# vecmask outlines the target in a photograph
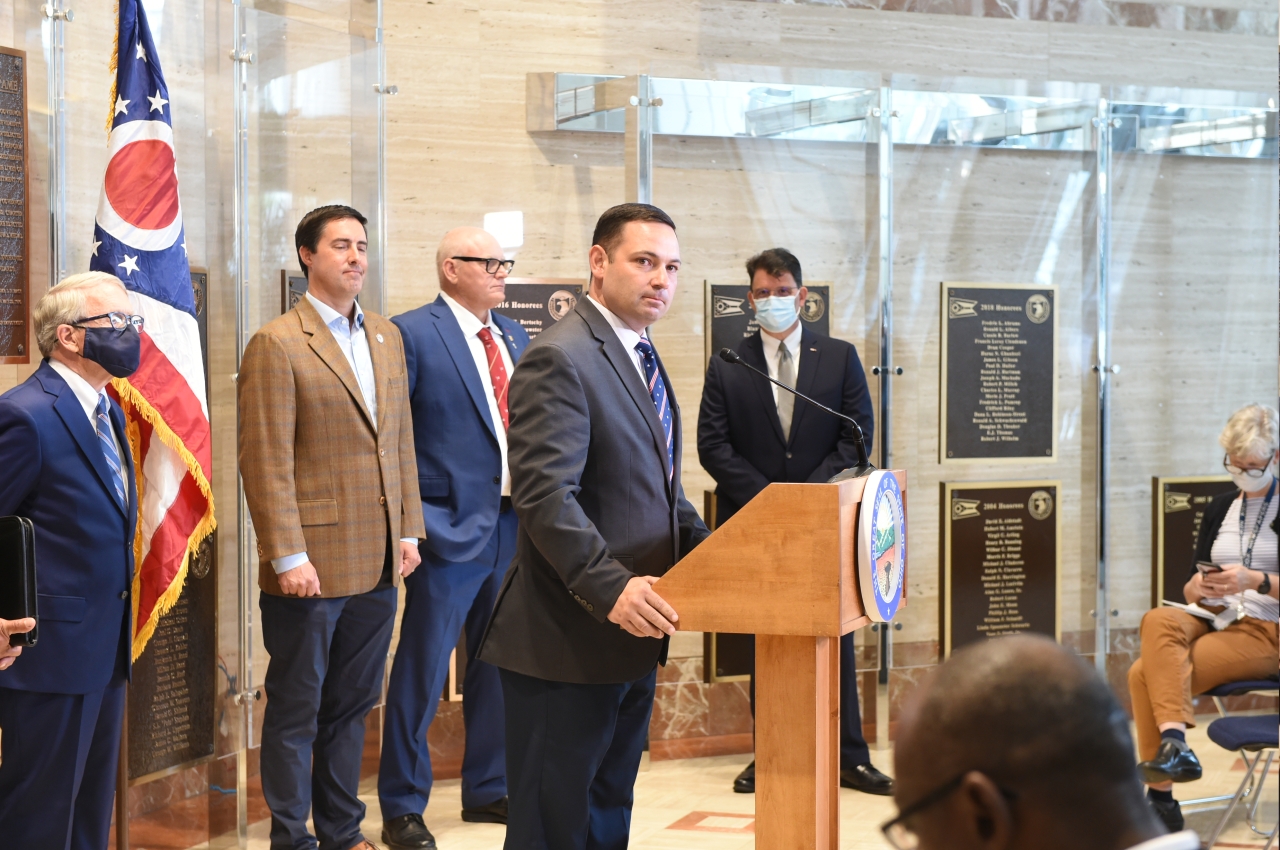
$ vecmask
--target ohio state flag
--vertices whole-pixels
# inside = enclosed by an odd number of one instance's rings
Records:
[[[211,480],[211,438],[201,351],[176,173],[169,95],[142,5],[138,0],[119,0],[117,43],[112,61],[115,78],[108,142],[109,157],[95,223],[90,269],[113,273],[125,283],[136,313],[144,317],[140,369],[130,378],[111,382],[123,408],[137,474],[139,514],[132,598],[134,623],[132,656],[139,657],[161,617],[180,598],[190,559],[215,526]]]

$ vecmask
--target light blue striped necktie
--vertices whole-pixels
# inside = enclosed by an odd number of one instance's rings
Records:
[[[647,339],[641,338],[634,347],[641,355],[649,393],[656,407],[658,416],[664,429],[668,459],[668,475],[669,481],[673,475],[674,461],[673,430],[673,418],[665,385],[658,366],[655,350]]]
[[[113,435],[113,430],[109,415],[109,403],[105,394],[100,394],[96,414],[96,432],[105,458],[112,472],[112,478],[117,498],[122,507],[127,507],[123,486],[122,466]]]

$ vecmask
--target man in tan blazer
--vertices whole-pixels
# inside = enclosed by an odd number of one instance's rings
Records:
[[[365,217],[350,207],[334,205],[312,210],[299,223],[294,239],[309,290],[293,309],[259,329],[245,350],[238,380],[239,460],[246,498],[258,540],[261,621],[265,647],[269,654],[261,758],[262,791],[272,813],[271,846],[283,848],[331,850],[373,849],[359,830],[366,809],[357,797],[366,715],[379,698],[397,605],[396,585],[420,563],[417,543],[425,534],[418,487],[404,353],[400,333],[390,321],[362,310],[356,301],[367,271]],[[306,828],[309,813],[314,819],[316,837]]]

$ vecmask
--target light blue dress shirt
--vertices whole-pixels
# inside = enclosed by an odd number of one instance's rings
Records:
[[[331,332],[353,371],[376,432],[377,414],[376,380],[372,363],[368,337],[364,328],[364,313],[358,302],[355,303],[355,318],[353,322],[307,292],[305,297],[315,309]],[[303,552],[271,560],[273,568],[277,574],[296,568],[309,561],[308,553]],[[417,542],[416,538],[401,538],[402,542]]]

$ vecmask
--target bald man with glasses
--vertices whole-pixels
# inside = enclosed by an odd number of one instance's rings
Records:
[[[466,742],[462,771],[462,820],[470,822],[507,823],[503,695],[497,668],[474,658],[515,548],[517,521],[511,506],[511,485],[507,462],[508,382],[530,338],[518,323],[493,311],[505,298],[505,280],[513,265],[492,235],[476,227],[460,227],[445,234],[435,258],[441,294],[432,302],[393,319],[404,339],[423,519],[426,527],[422,567],[406,581],[406,606],[389,685],[378,791],[384,820],[383,841],[392,847],[419,850],[436,847],[434,838],[422,819],[434,783],[426,733],[438,707],[451,652],[465,633],[467,662],[463,681]]]

